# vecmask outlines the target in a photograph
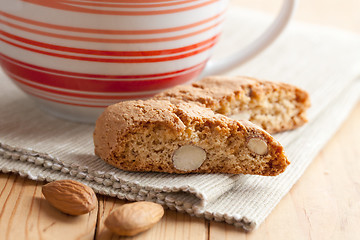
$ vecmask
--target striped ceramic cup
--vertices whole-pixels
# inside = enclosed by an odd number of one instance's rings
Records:
[[[0,0],[0,59],[2,68],[16,85],[36,101],[40,107],[48,112],[60,117],[77,121],[93,122],[106,106],[123,100],[148,98],[162,90],[180,84],[184,84],[198,77],[201,72],[206,75],[225,71],[245,61],[267,46],[283,29],[290,17],[294,6],[294,0],[286,0],[278,17],[266,32],[250,46],[219,63],[208,63],[213,46],[218,41],[228,0]]]

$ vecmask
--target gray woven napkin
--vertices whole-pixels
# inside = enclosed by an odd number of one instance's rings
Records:
[[[93,125],[75,123],[57,119],[40,111],[34,103],[11,83],[4,73],[0,71],[0,171],[5,172],[14,172],[34,180],[49,181],[68,178],[77,180],[89,185],[98,193],[133,201],[145,200],[157,202],[169,208],[212,220],[222,221],[251,230],[257,227],[269,215],[271,211],[299,178],[312,160],[340,126],[358,100],[360,93],[360,80],[357,76],[360,72],[360,37],[357,35],[323,27],[292,23],[281,37],[267,50],[251,62],[233,71],[228,75],[246,75],[291,83],[306,89],[311,94],[312,106],[309,112],[309,123],[299,129],[280,134],[275,136],[284,146],[291,164],[283,174],[275,177],[217,174],[188,174],[182,175],[158,173],[134,173],[122,171],[108,165],[94,156],[92,139]],[[215,51],[215,56],[221,58],[238,46],[238,42],[248,43],[266,27],[271,18],[258,13],[232,8],[229,12],[221,42]]]

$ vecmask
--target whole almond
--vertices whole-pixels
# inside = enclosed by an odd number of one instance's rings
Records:
[[[97,200],[96,195],[93,190],[89,187],[79,182],[71,180],[59,180],[47,184],[42,187],[42,192],[48,202],[53,206],[63,212],[72,215],[80,215],[85,214],[93,210],[97,205]]]
[[[173,165],[176,169],[184,171],[192,171],[198,169],[203,163],[206,159],[207,155],[204,149],[197,146],[191,145],[184,145],[174,151],[172,159],[173,161]]]
[[[157,223],[162,217],[164,213],[163,207],[161,205],[151,202],[137,202],[133,203],[125,204],[120,207],[115,209],[105,220],[105,225],[113,232],[119,235],[126,236],[133,236],[139,233],[149,229]]]

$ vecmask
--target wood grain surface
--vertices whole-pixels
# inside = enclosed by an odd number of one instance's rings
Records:
[[[337,133],[316,158],[298,182],[282,200],[261,226],[255,231],[248,233],[227,224],[208,221],[173,211],[167,210],[162,220],[150,230],[132,238],[122,238],[109,232],[103,222],[112,209],[126,202],[114,198],[98,195],[99,204],[97,209],[88,214],[76,217],[69,216],[61,213],[46,202],[41,194],[42,182],[36,182],[26,179],[14,174],[0,174],[0,240],[7,239],[133,239],[159,240],[172,239],[202,240],[273,239],[360,239],[360,146],[358,138],[360,134],[360,102]],[[295,15],[295,19],[308,22],[341,28],[360,33],[360,0],[301,0]],[[247,7],[271,13],[276,13],[282,1],[278,0],[232,0],[231,4]]]

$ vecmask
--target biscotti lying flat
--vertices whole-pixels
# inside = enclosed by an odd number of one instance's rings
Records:
[[[237,173],[273,176],[283,172],[289,163],[280,144],[266,132],[248,121],[234,120],[193,103],[180,102],[175,104],[165,100],[140,100],[122,102],[109,106],[97,120],[94,135],[95,153],[106,162],[120,169],[131,171],[149,171],[173,173]]]
[[[205,107],[212,109],[214,112],[226,115],[234,119],[241,119],[248,120],[264,129],[270,133],[275,133],[296,128],[307,122],[306,111],[310,105],[309,96],[305,91],[291,85],[284,83],[278,83],[267,81],[261,81],[253,78],[245,77],[218,77],[214,76],[203,79],[190,85],[181,85],[168,90],[155,96],[154,99],[165,99],[175,103],[183,101],[188,102],[193,102]]]

